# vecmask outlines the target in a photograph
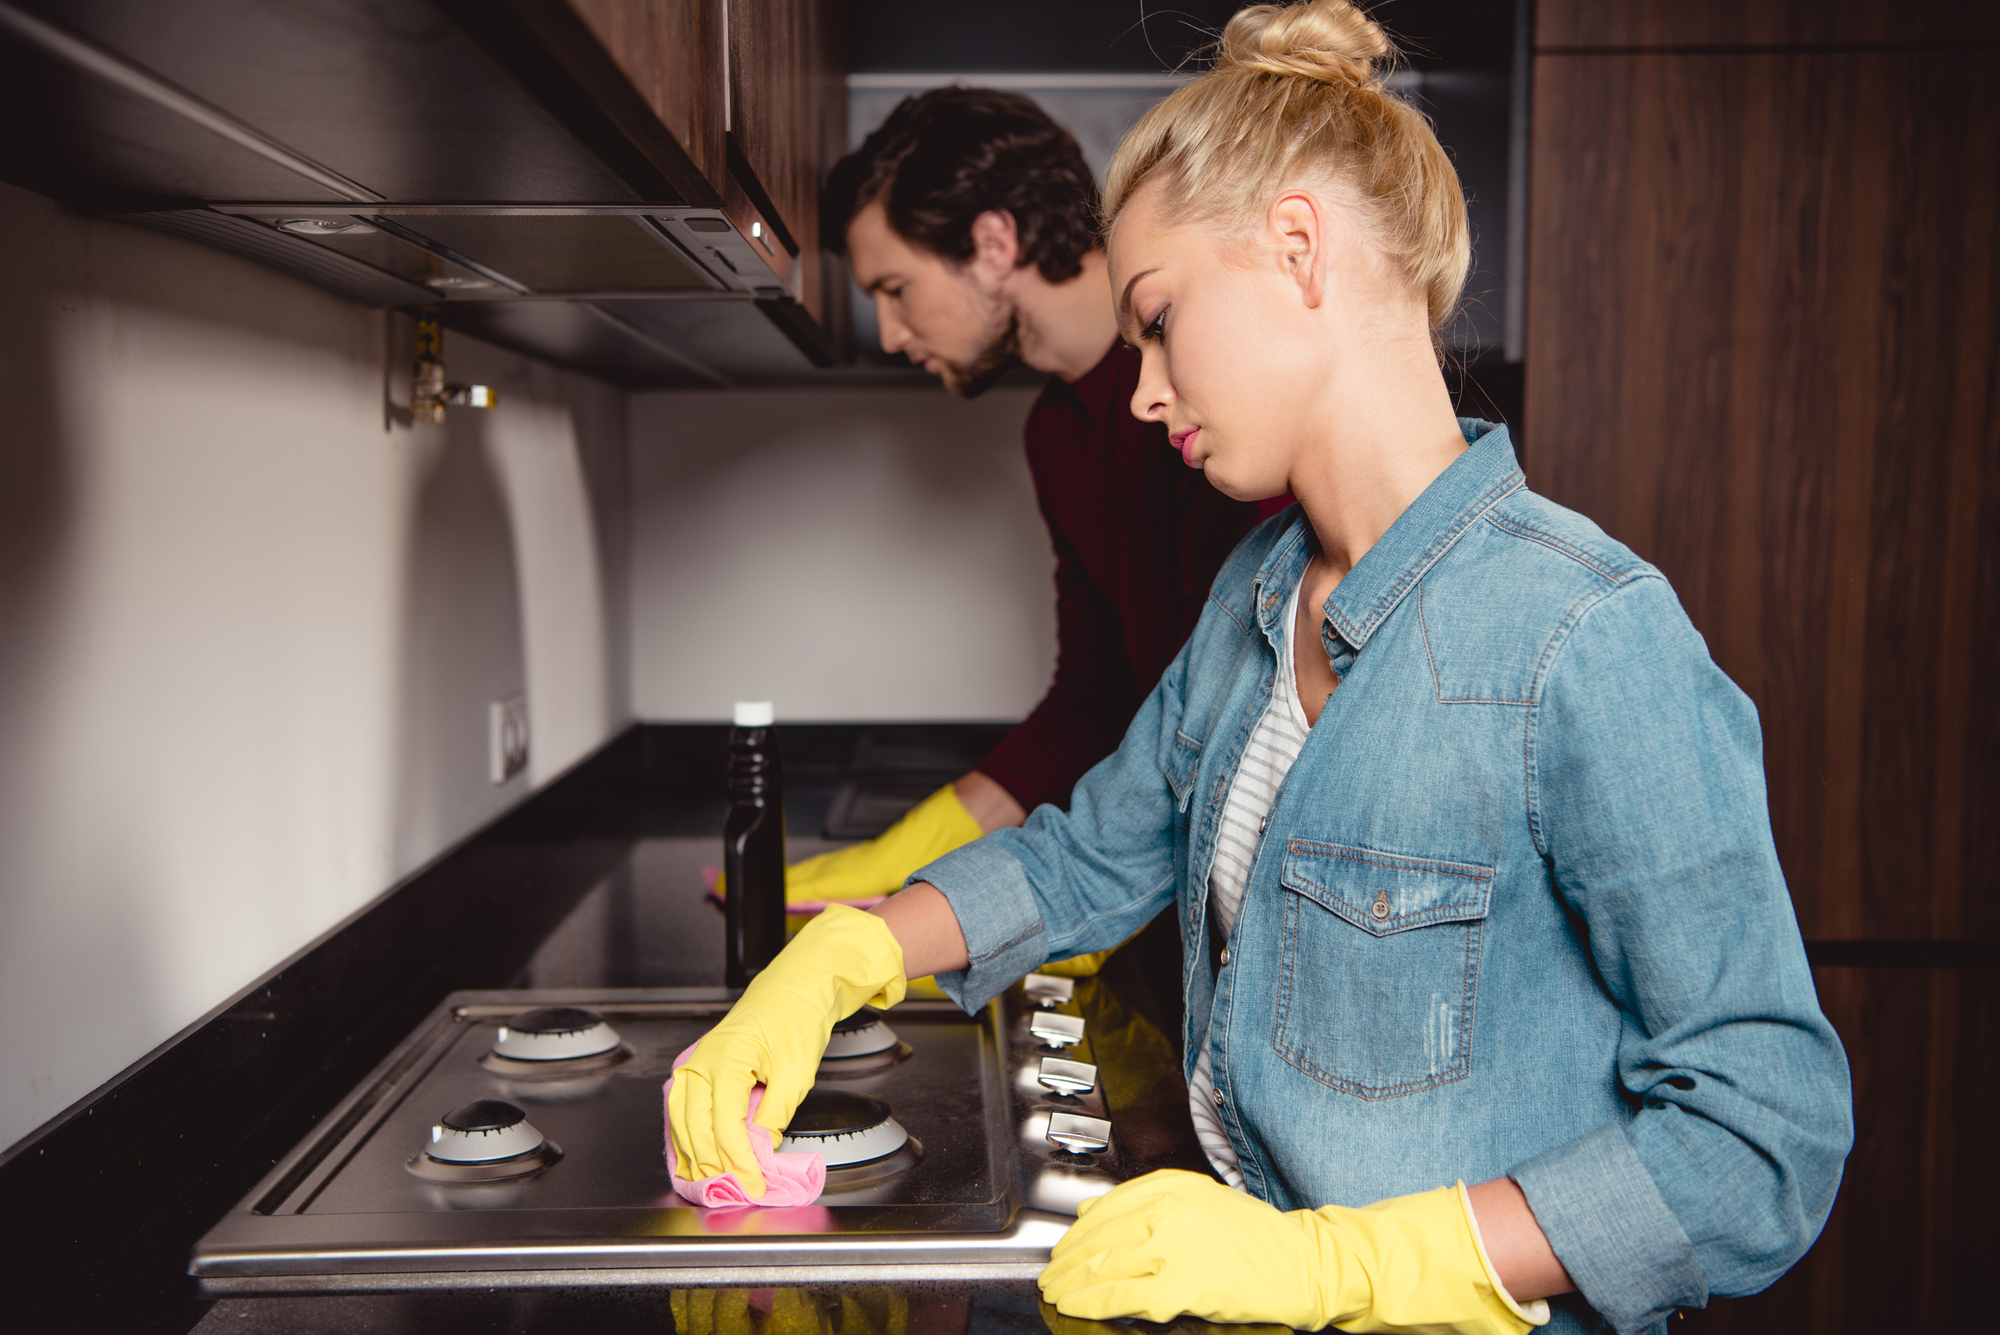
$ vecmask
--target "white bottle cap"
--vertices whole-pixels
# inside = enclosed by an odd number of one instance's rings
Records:
[[[733,726],[751,728],[772,726],[774,722],[774,711],[772,702],[767,701],[744,702],[740,701],[734,704]]]

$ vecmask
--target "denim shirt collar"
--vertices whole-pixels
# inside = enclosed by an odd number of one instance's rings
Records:
[[[1322,637],[1336,672],[1344,675],[1356,654],[1409,591],[1478,518],[1502,498],[1525,484],[1505,426],[1463,417],[1458,422],[1470,448],[1440,474],[1339,583],[1325,604]],[[1312,553],[1311,528],[1302,510],[1257,571],[1257,617],[1267,637],[1285,632],[1275,624]]]

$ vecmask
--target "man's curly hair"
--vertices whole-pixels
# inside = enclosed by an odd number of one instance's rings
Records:
[[[847,226],[858,212],[880,199],[892,228],[907,241],[958,264],[973,258],[971,226],[980,213],[1000,209],[1013,215],[1023,264],[1034,263],[1049,282],[1064,282],[1080,273],[1082,257],[1098,246],[1098,185],[1075,139],[1027,96],[992,89],[948,87],[905,98],[859,148],[834,165],[822,198],[821,239],[834,253],[844,253]]]

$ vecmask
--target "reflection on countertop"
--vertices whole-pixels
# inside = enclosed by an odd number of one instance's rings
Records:
[[[196,1329],[199,1335],[319,1335],[363,1330],[372,1335],[492,1335],[545,1330],[610,1335],[1035,1335],[1130,1335],[1135,1328],[1164,1335],[1203,1335],[1212,1330],[1252,1335],[1283,1330],[1273,1326],[1218,1326],[1187,1316],[1169,1325],[1106,1323],[1064,1317],[1043,1301],[1033,1283],[909,1283],[891,1285],[861,1284],[765,1289],[619,1289],[503,1290],[472,1294],[431,1292],[226,1300],[216,1304]]]

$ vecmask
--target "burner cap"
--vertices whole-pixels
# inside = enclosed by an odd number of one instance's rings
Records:
[[[873,1055],[894,1050],[899,1042],[897,1035],[883,1020],[881,1012],[864,1008],[834,1025],[823,1055],[826,1060],[840,1060]]]
[[[546,1138],[528,1122],[522,1109],[508,1102],[488,1099],[471,1102],[449,1111],[432,1128],[425,1154],[433,1160],[450,1164],[490,1163],[517,1158],[540,1149]]]
[[[836,1035],[860,1032],[877,1023],[881,1022],[883,1018],[882,1012],[871,1007],[863,1007],[850,1015],[834,1024],[831,1032]]]
[[[508,1102],[486,1098],[454,1108],[431,1126],[427,1144],[405,1164],[408,1171],[430,1181],[442,1183],[487,1183],[532,1175],[559,1161],[563,1152],[527,1121],[523,1110]]]
[[[498,1029],[490,1054],[515,1061],[554,1062],[597,1056],[618,1050],[621,1041],[617,1033],[596,1012],[576,1007],[549,1007],[530,1011],[513,1017]]]
[[[602,1017],[594,1012],[583,1008],[566,1006],[535,1009],[513,1017],[507,1027],[517,1032],[528,1034],[553,1034],[585,1031],[603,1023]]]
[[[896,1122],[886,1101],[868,1095],[815,1088],[801,1102],[785,1132],[781,1148],[791,1151],[810,1151],[822,1154],[829,1169],[873,1161],[896,1153],[910,1140],[907,1132]]]
[[[462,1132],[479,1132],[500,1131],[519,1125],[527,1119],[524,1111],[515,1105],[501,1100],[485,1099],[463,1105],[445,1114],[440,1120],[445,1129]]]
[[[814,1089],[809,1091],[796,1110],[786,1130],[787,1135],[828,1135],[857,1133],[890,1121],[891,1109],[885,1101],[873,1096],[851,1092]]]

